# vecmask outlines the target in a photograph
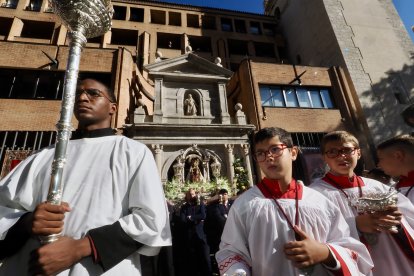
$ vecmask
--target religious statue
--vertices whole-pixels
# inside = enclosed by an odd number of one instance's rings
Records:
[[[187,175],[186,179],[187,181],[196,182],[202,182],[204,179],[204,177],[201,172],[199,166],[199,162],[200,162],[198,158],[193,158],[191,161],[191,166]]]
[[[186,115],[193,116],[197,115],[197,110],[196,103],[191,94],[188,94],[188,95],[184,102],[184,114]]]

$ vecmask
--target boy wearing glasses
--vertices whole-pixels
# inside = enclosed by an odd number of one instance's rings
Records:
[[[414,136],[408,135],[400,135],[383,142],[377,146],[377,153],[379,161],[378,165],[389,175],[393,177],[400,177],[399,181],[396,186],[397,189],[414,203],[414,193],[413,189],[414,185]]]
[[[371,213],[358,213],[355,204],[355,200],[376,192],[386,192],[390,188],[377,180],[357,176],[354,172],[358,160],[361,156],[358,140],[351,134],[345,131],[334,131],[324,136],[321,143],[321,149],[324,160],[331,170],[325,176],[312,183],[311,187],[322,193],[340,209],[342,214],[350,226],[351,236],[367,244],[374,262],[373,275],[411,275],[414,270],[414,254],[413,245],[414,231],[412,227],[414,223],[414,207],[407,198],[400,194],[398,196],[398,206],[393,207],[386,211]],[[397,226],[398,230],[394,230],[393,226]]]
[[[68,144],[66,163],[62,180],[64,187],[62,198],[62,205],[52,205],[46,202],[50,179],[50,171],[54,153],[54,146],[43,149],[29,157],[21,163],[0,182],[0,260],[5,258],[0,268],[0,275],[102,275],[141,275],[140,255],[155,255],[160,247],[171,245],[171,238],[167,208],[157,168],[151,152],[145,145],[123,136],[117,136],[111,127],[111,119],[117,109],[115,97],[105,85],[93,79],[87,79],[80,82],[77,88],[74,113],[79,122],[78,129]],[[38,236],[56,234],[63,233],[56,242],[44,246],[39,243]]]
[[[240,196],[234,203],[230,210],[221,240],[220,249],[216,255],[221,274],[230,275],[328,275],[332,273],[336,275],[354,275],[367,274],[371,271],[372,263],[366,247],[358,241],[349,237],[349,228],[339,210],[329,201],[319,193],[306,187],[301,183],[292,178],[292,162],[297,158],[298,148],[294,146],[290,134],[281,128],[265,128],[256,133],[253,140],[254,148],[254,158],[265,176],[263,180]]]

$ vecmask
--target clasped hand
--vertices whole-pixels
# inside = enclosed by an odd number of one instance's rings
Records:
[[[292,261],[295,266],[299,268],[303,268],[314,265],[319,263],[323,263],[328,266],[335,267],[335,260],[330,251],[326,245],[317,241],[310,237],[303,231],[299,227],[295,226],[295,230],[301,239],[302,240],[289,242],[285,244],[284,249],[287,258]]]
[[[402,213],[398,209],[398,207],[394,206],[389,209],[385,211],[379,211],[372,213],[366,213],[359,215],[355,217],[357,229],[361,232],[368,233],[378,233],[383,232],[396,233],[399,232],[390,227],[401,225]]]

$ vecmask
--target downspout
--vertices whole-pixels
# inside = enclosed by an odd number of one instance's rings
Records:
[[[253,84],[254,80],[252,75],[250,62],[251,62],[250,58],[247,59],[247,64],[249,76],[250,82],[250,88],[253,93],[253,102],[254,108],[256,112],[255,113],[256,118],[257,126],[256,126],[258,130],[262,128],[262,127],[259,114],[259,108],[257,102],[257,94],[255,88],[255,87]]]

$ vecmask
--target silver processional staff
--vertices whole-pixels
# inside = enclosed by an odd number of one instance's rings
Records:
[[[64,83],[62,104],[61,105],[60,118],[57,124],[57,136],[54,157],[52,165],[51,179],[46,202],[57,205],[61,204],[63,187],[62,178],[63,171],[66,160],[67,145],[72,131],[71,121],[73,114],[74,103],[81,55],[82,49],[87,42],[87,38],[91,38],[103,35],[110,29],[113,10],[110,0],[49,0],[50,5],[56,14],[61,18],[63,22],[69,29],[70,47]],[[61,234],[40,237],[41,243],[50,243],[55,241],[59,238]]]

